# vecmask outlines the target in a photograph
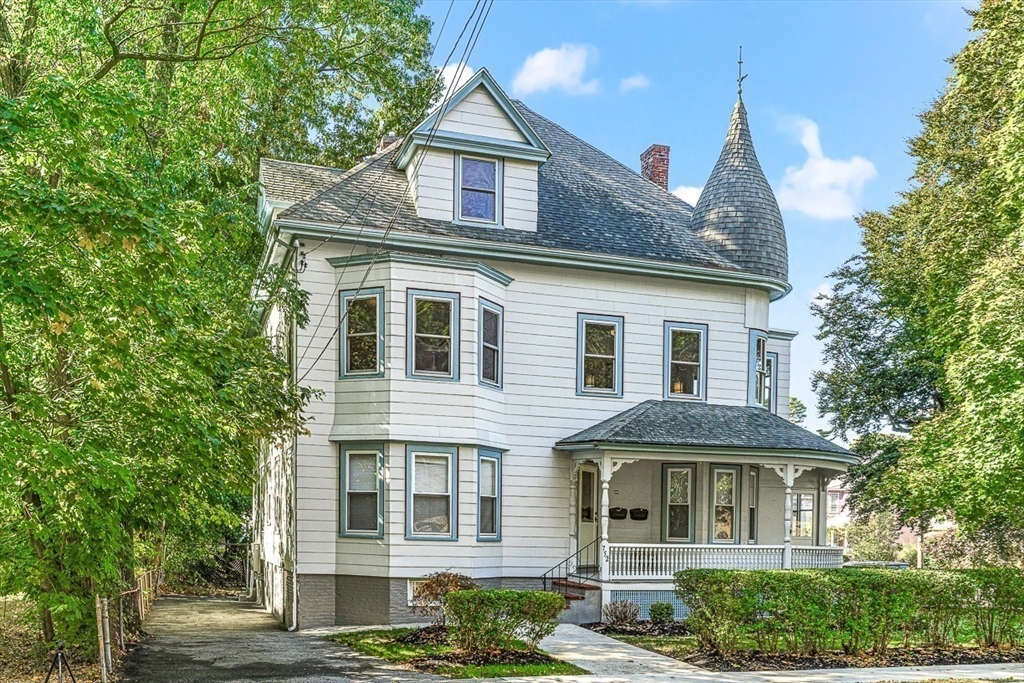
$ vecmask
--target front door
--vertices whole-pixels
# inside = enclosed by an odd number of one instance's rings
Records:
[[[577,518],[578,522],[578,548],[582,551],[588,546],[592,546],[588,552],[582,552],[579,560],[581,566],[597,565],[598,550],[596,545],[592,545],[599,537],[598,483],[598,473],[595,467],[582,466],[579,473],[578,502]]]

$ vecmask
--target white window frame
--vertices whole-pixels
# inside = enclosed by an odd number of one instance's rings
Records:
[[[750,330],[749,345],[748,396],[748,404],[765,408],[764,399],[766,359],[768,336],[767,332],[760,330]]]
[[[808,538],[813,539],[816,526],[815,511],[816,505],[814,493],[806,492],[793,492],[793,502],[791,526],[791,536],[794,538]],[[801,533],[804,528],[800,523],[800,514],[803,512],[810,512],[810,522],[807,533]],[[809,509],[803,509],[803,501],[809,501],[810,505]]]
[[[774,352],[765,352],[765,369],[764,382],[762,392],[762,405],[772,413],[777,414],[778,359],[780,354]]]
[[[378,445],[351,444],[342,447],[340,460],[341,470],[341,490],[339,536],[348,537],[383,538],[384,492],[383,467],[383,447]],[[372,491],[376,494],[377,526],[371,530],[354,530],[349,527],[349,513],[350,509],[349,494],[353,493],[351,489],[351,479],[349,465],[350,455],[375,455],[376,471],[376,488]],[[354,493],[370,493],[362,490]]]
[[[481,384],[499,389],[503,388],[503,369],[504,353],[503,344],[504,320],[503,307],[481,297],[479,309],[479,352],[478,357],[479,371],[478,376]],[[496,347],[484,342],[484,318],[487,313],[495,314],[498,319],[498,343]],[[496,371],[497,375],[496,379],[492,380],[484,376],[484,348],[493,348],[497,355]]]
[[[406,521],[406,540],[457,540],[458,522],[457,518],[458,504],[458,478],[457,471],[458,447],[418,446],[409,445],[407,449],[407,464],[406,483],[407,487],[406,504],[407,508]],[[427,533],[414,531],[415,499],[417,495],[437,496],[444,494],[428,493],[418,494],[416,490],[416,456],[443,457],[448,460],[448,478],[447,487],[449,523],[449,531],[445,533]]]
[[[577,395],[619,398],[623,397],[624,363],[623,350],[624,318],[620,316],[578,313],[577,342]],[[615,346],[613,360],[613,388],[607,388],[585,387],[585,361],[587,357],[609,358],[609,356],[601,356],[586,353],[586,333],[588,325],[597,325],[615,328]]]
[[[501,482],[502,458],[500,452],[481,449],[478,453],[478,486],[477,491],[478,501],[477,541],[483,541],[494,542],[501,541]],[[494,514],[495,526],[494,532],[484,532],[482,528],[482,501],[484,497],[483,492],[483,464],[486,460],[494,463],[494,496],[488,496],[494,499],[495,510]]]
[[[459,381],[460,370],[459,363],[460,331],[460,297],[459,293],[411,289],[407,293],[407,378],[426,379],[441,381]],[[449,326],[450,330],[449,359],[449,373],[416,370],[416,337],[421,336],[443,338],[438,335],[419,335],[416,331],[417,314],[416,303],[421,300],[441,302],[449,304]]]
[[[751,545],[757,545],[758,529],[758,521],[759,483],[759,468],[752,466],[749,468],[748,483],[748,498],[747,502],[748,520],[748,534],[747,543]]]
[[[839,493],[831,492],[827,493],[828,501],[828,514],[838,514],[841,510],[841,498]]]
[[[489,225],[498,227],[502,226],[503,220],[503,164],[501,159],[483,156],[464,154],[455,154],[455,197],[454,214],[456,218],[455,222],[479,225]],[[494,221],[470,216],[462,216],[462,193],[464,189],[479,192],[489,192],[476,188],[464,188],[462,178],[464,159],[493,163],[495,168],[495,210]]]
[[[692,464],[675,464],[665,463],[663,467],[663,473],[662,538],[664,543],[695,543],[696,515],[695,495],[696,467]],[[685,470],[688,474],[688,502],[689,514],[688,537],[684,538],[669,536],[669,519],[671,479],[671,473]]]
[[[384,330],[384,288],[368,288],[359,290],[349,290],[341,292],[339,301],[341,322],[340,339],[340,378],[355,378],[382,377],[384,373]],[[377,323],[375,332],[376,342],[376,368],[372,370],[352,370],[349,366],[349,340],[351,336],[348,330],[348,307],[352,302],[371,298],[376,300],[376,309]],[[358,333],[354,336],[369,336],[370,333]]]
[[[740,497],[741,486],[740,481],[741,468],[737,466],[714,465],[709,468],[710,476],[710,483],[708,504],[709,526],[709,540],[710,544],[735,545],[740,543],[740,522],[738,513],[742,509]],[[727,472],[733,475],[732,507],[733,511],[732,538],[728,539],[715,539],[715,509],[717,505],[715,497],[716,487],[716,475],[720,472]]]
[[[664,398],[690,400],[706,400],[707,390],[707,365],[708,325],[696,323],[676,322],[665,322],[664,327],[663,353],[664,361]],[[673,364],[679,364],[692,365],[692,363],[677,362],[672,360],[672,344],[673,336],[677,332],[699,334],[699,350],[697,394],[673,393],[671,384],[672,370]]]

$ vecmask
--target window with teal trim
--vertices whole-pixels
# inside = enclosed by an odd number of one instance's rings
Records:
[[[578,314],[578,325],[577,393],[583,395],[601,395],[615,397],[622,397],[623,369],[623,317],[591,314]]]
[[[379,288],[341,291],[340,301],[341,311],[341,364],[341,378],[353,377],[381,376],[383,372],[383,289]]]
[[[408,290],[408,319],[407,374],[410,377],[457,381],[459,377],[459,294],[455,293],[418,290]]]
[[[501,475],[501,457],[499,452],[481,450],[479,454],[478,484],[478,540],[500,541]]]
[[[758,330],[750,330],[749,353],[748,400],[748,404],[765,407],[766,403],[765,395],[768,369],[767,350],[768,333]]]
[[[341,536],[358,536],[379,537],[383,535],[383,500],[382,449],[371,447],[352,446],[343,448],[341,454]]]
[[[503,356],[503,307],[481,298],[480,307],[480,356],[480,379],[481,383],[500,388],[502,384]]]
[[[456,512],[457,508],[457,448],[424,445],[407,447],[407,538],[430,540],[453,540],[457,538]]]
[[[500,222],[501,192],[501,166],[499,160],[458,155],[458,195],[457,202],[459,220],[496,224]]]

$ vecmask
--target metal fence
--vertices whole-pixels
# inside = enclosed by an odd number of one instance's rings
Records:
[[[124,653],[128,642],[140,633],[162,582],[162,570],[158,568],[137,574],[133,587],[120,593],[114,598],[96,596],[96,618],[102,682],[107,683],[113,670],[114,658],[114,650]]]

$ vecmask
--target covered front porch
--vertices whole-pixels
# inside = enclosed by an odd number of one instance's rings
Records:
[[[668,590],[675,572],[689,568],[752,569],[838,568],[842,563],[842,549],[825,545],[825,504],[827,483],[857,460],[854,454],[760,408],[659,401],[651,401],[558,442],[556,448],[566,453],[570,461],[569,520],[569,558],[550,574],[564,573],[567,582],[600,582],[607,590],[646,587],[653,590]]]

